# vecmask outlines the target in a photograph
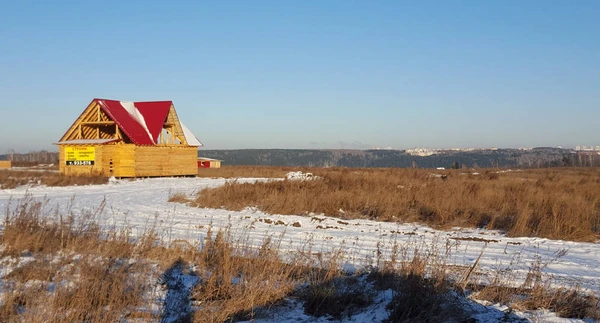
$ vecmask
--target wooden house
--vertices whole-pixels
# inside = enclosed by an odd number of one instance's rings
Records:
[[[203,157],[199,157],[198,160],[198,168],[220,168],[221,166],[221,160],[214,159],[210,158]]]
[[[171,101],[141,102],[132,102],[98,99],[94,99],[70,127],[57,144],[59,148],[59,172],[65,175],[101,175],[118,177],[194,176],[198,173],[197,165],[198,147],[203,145],[179,119]]]

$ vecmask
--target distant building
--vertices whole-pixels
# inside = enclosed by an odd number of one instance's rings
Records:
[[[411,149],[408,149],[407,148],[406,153],[413,156],[422,156],[422,157],[434,155],[439,153],[439,151],[435,149],[419,148],[415,148]]]
[[[220,168],[221,166],[221,160],[203,157],[199,157],[198,160],[197,164],[198,168]]]
[[[599,145],[593,146],[595,145],[588,146],[590,147],[583,145],[579,145],[575,147],[576,152],[577,151],[600,151],[600,147]]]

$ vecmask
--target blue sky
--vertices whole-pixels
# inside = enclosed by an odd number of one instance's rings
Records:
[[[511,147],[599,145],[600,137],[600,1],[318,1],[49,1],[4,0],[0,2],[0,155],[10,148],[20,151],[50,149],[94,97],[133,101],[173,100],[180,117],[210,149],[249,148],[368,148],[374,146],[401,148]]]

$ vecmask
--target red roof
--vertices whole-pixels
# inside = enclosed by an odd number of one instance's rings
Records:
[[[172,105],[172,101],[140,102],[130,102],[100,99],[93,99],[99,104],[102,109],[119,127],[132,142],[137,145],[154,145],[156,142],[166,120],[170,109]]]

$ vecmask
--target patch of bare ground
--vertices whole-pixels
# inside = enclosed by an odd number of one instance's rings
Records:
[[[321,213],[346,219],[366,218],[381,221],[420,222],[439,228],[455,226],[504,230],[508,236],[531,236],[578,241],[596,241],[600,236],[600,168],[561,168],[514,171],[483,170],[478,173],[460,170],[388,169],[348,169],[344,168],[316,169],[306,169],[320,178],[308,181],[290,180],[249,183],[230,182],[221,187],[206,189],[198,193],[195,204],[202,207],[221,208],[240,210],[248,206],[255,206],[265,212],[276,214],[300,214]],[[240,170],[239,177],[251,173],[251,167]],[[262,168],[258,168],[264,175],[269,173]]]

